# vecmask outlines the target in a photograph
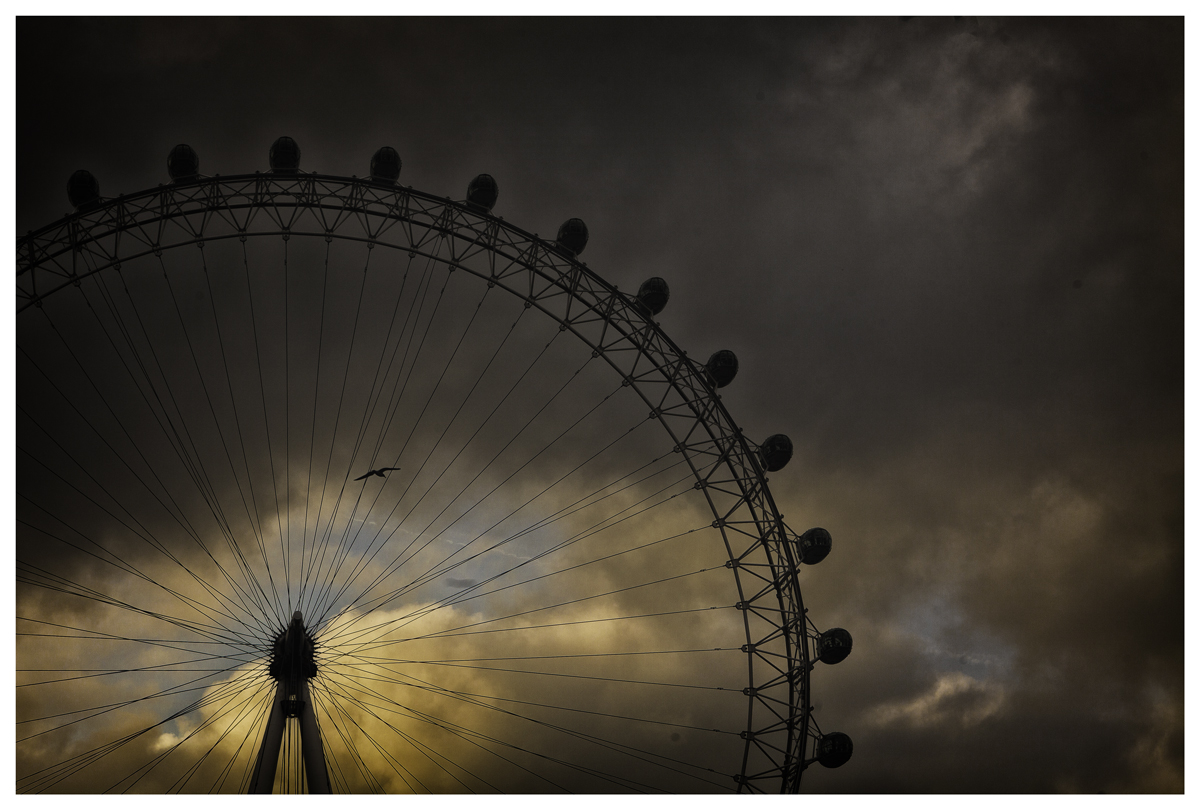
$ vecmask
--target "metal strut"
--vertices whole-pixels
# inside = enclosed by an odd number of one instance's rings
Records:
[[[254,769],[249,793],[270,794],[273,788],[284,729],[288,718],[297,718],[300,726],[302,753],[309,794],[331,793],[322,743],[307,683],[316,673],[313,639],[307,633],[301,612],[296,610],[287,628],[276,637],[269,673],[278,683]]]

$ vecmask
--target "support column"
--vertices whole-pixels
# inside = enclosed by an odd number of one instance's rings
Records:
[[[288,718],[297,718],[299,722],[304,769],[308,792],[312,794],[327,794],[331,792],[319,729],[317,725],[308,682],[318,672],[314,657],[314,643],[305,628],[301,612],[296,610],[289,625],[276,637],[268,670],[278,684],[250,785],[250,793],[261,794],[271,793],[273,789],[283,734]]]
[[[272,793],[286,719],[283,702],[288,698],[285,683],[280,681],[269,711],[267,725],[254,769],[249,792],[253,794],[268,794]]]
[[[308,679],[301,681],[299,697],[303,704],[299,720],[300,724],[303,759],[309,794],[327,794],[331,793],[321,737],[316,723],[315,712],[310,693]]]

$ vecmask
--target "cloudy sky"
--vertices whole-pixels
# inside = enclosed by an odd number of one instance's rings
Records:
[[[588,223],[587,266],[627,291],[655,274],[669,280],[672,297],[659,322],[696,358],[727,347],[738,354],[741,372],[722,400],[750,437],[787,433],[796,449],[789,467],[771,476],[772,493],[793,530],[823,525],[835,540],[828,560],[801,573],[804,602],[818,627],[846,627],[855,637],[852,656],[813,673],[814,707],[822,729],[850,733],[855,757],[840,770],[810,769],[802,786],[808,792],[1177,792],[1183,790],[1183,227],[1183,23],[1177,19],[451,20],[20,20],[17,27],[16,232],[32,231],[68,213],[65,180],[79,167],[93,172],[105,197],[166,183],[165,155],[181,141],[197,149],[203,175],[265,171],[270,143],[284,133],[301,144],[303,170],[362,177],[376,148],[391,144],[403,158],[402,184],[457,200],[480,171],[496,177],[504,220],[548,236],[569,216]],[[18,457],[19,478],[39,493],[44,475]],[[18,442],[36,430],[19,421]]]

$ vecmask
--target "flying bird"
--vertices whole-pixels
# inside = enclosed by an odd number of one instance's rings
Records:
[[[372,470],[362,476],[361,476],[353,480],[357,481],[362,480],[372,475],[375,475],[384,479],[384,473],[390,471],[399,470],[402,468],[394,467],[389,467],[387,468],[381,468],[376,470]]]

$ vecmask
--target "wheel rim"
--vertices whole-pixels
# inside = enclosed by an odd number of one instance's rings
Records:
[[[377,251],[405,254],[456,273],[462,271],[512,295],[568,331],[608,365],[663,427],[691,474],[724,544],[744,634],[746,721],[741,733],[741,760],[724,773],[737,790],[795,791],[811,745],[807,697],[811,634],[800,595],[794,540],[774,505],[754,446],[740,434],[698,362],[688,359],[638,305],[558,247],[467,205],[387,184],[319,175],[255,175],[179,183],[110,201],[35,233],[18,244],[18,309],[23,320],[61,298],[64,290],[92,282],[94,277],[197,245],[201,256],[221,242],[304,241],[360,243],[369,257]]]

